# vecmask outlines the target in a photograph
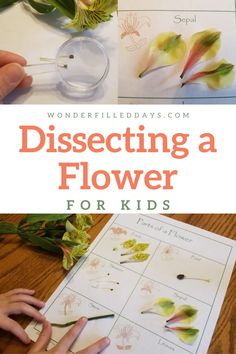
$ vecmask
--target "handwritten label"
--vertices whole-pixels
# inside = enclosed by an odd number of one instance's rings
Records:
[[[203,259],[200,257],[195,255],[191,255],[191,259],[195,261],[200,261]]]
[[[188,298],[175,292],[174,294],[177,299],[181,301],[187,301],[188,299]]]
[[[160,338],[158,342],[159,345],[168,349],[174,352],[175,351],[175,347],[174,347],[169,343],[168,343],[162,339]]]
[[[192,23],[196,23],[197,21],[197,17],[196,15],[189,17],[183,17],[179,15],[176,15],[173,22],[176,24],[183,24],[188,25]]]

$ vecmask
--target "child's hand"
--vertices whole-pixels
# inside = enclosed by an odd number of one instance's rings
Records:
[[[67,354],[71,347],[82,331],[87,323],[87,318],[83,317],[76,323],[58,343],[53,349],[47,351],[47,347],[50,341],[52,330],[50,323],[46,321],[44,322],[42,331],[36,343],[32,347],[28,354]],[[98,354],[102,352],[110,343],[109,338],[105,337],[95,343],[84,349],[75,354]]]
[[[30,343],[30,339],[21,326],[15,321],[8,317],[11,315],[24,314],[40,322],[45,321],[45,317],[37,310],[33,306],[40,308],[44,307],[44,303],[33,296],[35,291],[26,289],[14,289],[4,294],[0,294],[0,328],[11,333],[20,339],[23,343],[28,344]]]
[[[0,102],[11,92],[17,87],[26,88],[30,87],[32,83],[32,76],[27,76],[23,68],[26,64],[26,60],[22,56],[12,53],[0,50]]]

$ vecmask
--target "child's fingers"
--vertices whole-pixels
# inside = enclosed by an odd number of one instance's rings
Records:
[[[101,339],[85,349],[82,349],[84,350],[78,352],[77,354],[98,354],[102,352],[110,343],[110,339],[107,337],[105,337]]]
[[[28,353],[29,354],[35,353],[39,353],[41,351],[45,351],[47,348],[48,344],[49,344],[52,333],[52,329],[51,324],[47,321],[46,320],[43,324],[43,328],[38,338],[38,339],[33,345]]]
[[[6,331],[10,332],[22,341],[23,343],[28,344],[32,341],[30,339],[28,336],[20,325],[15,321],[9,318],[5,317],[4,320],[1,321],[1,328]]]
[[[35,292],[35,290],[33,290],[22,288],[18,288],[16,289],[11,290],[5,294],[8,295],[23,294],[33,295]]]
[[[2,100],[9,94],[16,89],[18,85],[22,82],[26,75],[23,67],[19,64],[15,63],[11,63],[4,66],[0,68],[0,101]]]
[[[33,307],[25,303],[21,302],[13,302],[15,303],[11,303],[9,306],[8,314],[24,314],[28,316],[33,318],[38,321],[41,322],[45,321],[45,317],[37,310]]]
[[[29,295],[19,294],[15,294],[17,295],[11,295],[9,299],[9,300],[11,303],[18,302],[22,302],[26,303],[30,305],[33,305],[39,308],[41,308],[45,306],[45,303],[34,297]]]
[[[25,64],[27,63],[25,58],[17,54],[6,51],[4,51],[0,50],[0,66],[2,66],[11,63],[17,63],[23,66],[27,65]]]
[[[74,342],[78,337],[84,328],[87,323],[87,318],[83,317],[66,333],[66,334],[59,342],[55,347],[54,350],[57,353],[63,353],[68,351]]]
[[[27,88],[31,87],[33,80],[32,76],[26,76],[18,86],[18,88],[26,89]]]

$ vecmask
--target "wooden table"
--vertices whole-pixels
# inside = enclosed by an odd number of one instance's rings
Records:
[[[65,275],[61,265],[61,260],[56,256],[45,253],[27,245],[19,239],[19,236],[12,236],[0,237],[0,292],[3,293],[15,288],[20,287],[35,289],[37,297],[46,301],[63,279]],[[236,305],[235,301],[236,287],[236,272],[234,271],[227,293],[218,323],[215,331],[208,354],[236,354]],[[187,223],[222,235],[236,240],[236,215],[169,215],[170,217]],[[0,330],[0,353],[26,353],[29,347],[22,344],[10,334]],[[90,232],[93,240],[112,215],[105,215],[94,215],[94,225]],[[0,215],[0,220],[18,222],[23,215]],[[27,326],[30,320],[23,316],[18,316],[17,319],[22,326]]]

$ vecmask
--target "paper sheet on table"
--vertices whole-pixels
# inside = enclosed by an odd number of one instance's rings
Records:
[[[55,323],[66,323],[77,319],[82,316],[93,316],[109,314],[115,314],[115,318],[107,318],[89,322],[82,334],[70,350],[74,353],[103,336],[110,336],[111,344],[106,350],[106,354],[117,354],[127,350],[130,354],[156,353],[169,354],[173,352],[177,354],[206,354],[218,318],[235,261],[236,253],[236,242],[220,236],[174,220],[167,217],[150,215],[115,215],[109,221],[92,244],[86,256],[78,262],[47,302],[46,307],[42,311],[48,320]],[[189,305],[197,310],[197,315],[188,326],[199,330],[199,334],[192,344],[186,344],[173,332],[165,328],[166,320],[173,316],[163,316],[151,313],[144,314],[140,313],[154,304],[154,302],[163,297],[171,299],[174,304],[173,314],[177,312],[179,307],[183,305]],[[129,262],[133,254],[123,255],[128,252],[122,245],[126,240],[134,240],[138,243],[145,243],[149,246],[144,252],[150,256],[142,262]],[[41,329],[41,325],[33,322],[25,329],[32,339],[36,341]],[[53,327],[52,343],[57,343],[63,335],[67,332],[68,328],[59,328]],[[204,279],[206,280],[188,279],[177,280],[177,274],[183,274],[187,277]],[[185,327],[185,323],[177,322],[171,325]]]
[[[148,46],[158,34],[166,32],[174,32],[182,35],[188,46],[191,37],[194,33],[213,28],[221,32],[221,48],[214,59],[200,62],[194,66],[188,75],[204,70],[211,63],[215,63],[224,59],[236,66],[236,29],[235,0],[229,0],[223,1],[219,0],[197,0],[189,1],[181,0],[177,2],[172,0],[149,0],[145,1],[119,0],[119,28],[120,32],[119,39],[119,103],[179,103],[183,104],[196,103],[216,103],[225,104],[236,103],[236,78],[231,86],[223,89],[215,90],[209,89],[205,83],[196,83],[181,87],[180,75],[187,57],[179,63],[158,70],[140,79],[138,76],[139,68],[144,60]]]
[[[56,11],[48,15],[34,15],[24,7],[22,3],[18,3],[4,9],[0,11],[0,49],[18,53],[25,57],[29,64],[40,63],[40,57],[55,58],[59,47],[66,41],[73,37],[80,35],[77,31],[63,28],[64,18]],[[82,35],[88,36],[96,39],[103,44],[110,60],[110,69],[107,78],[103,83],[91,97],[71,97],[60,90],[60,78],[58,73],[54,71],[50,73],[48,69],[46,74],[38,74],[33,76],[33,85],[31,89],[27,91],[19,91],[12,94],[5,99],[5,103],[24,104],[78,104],[82,103],[105,104],[117,103],[117,72],[118,68],[117,57],[117,20],[115,12],[113,18],[110,22],[100,24],[95,30],[85,31]],[[38,72],[42,72],[41,68]]]

